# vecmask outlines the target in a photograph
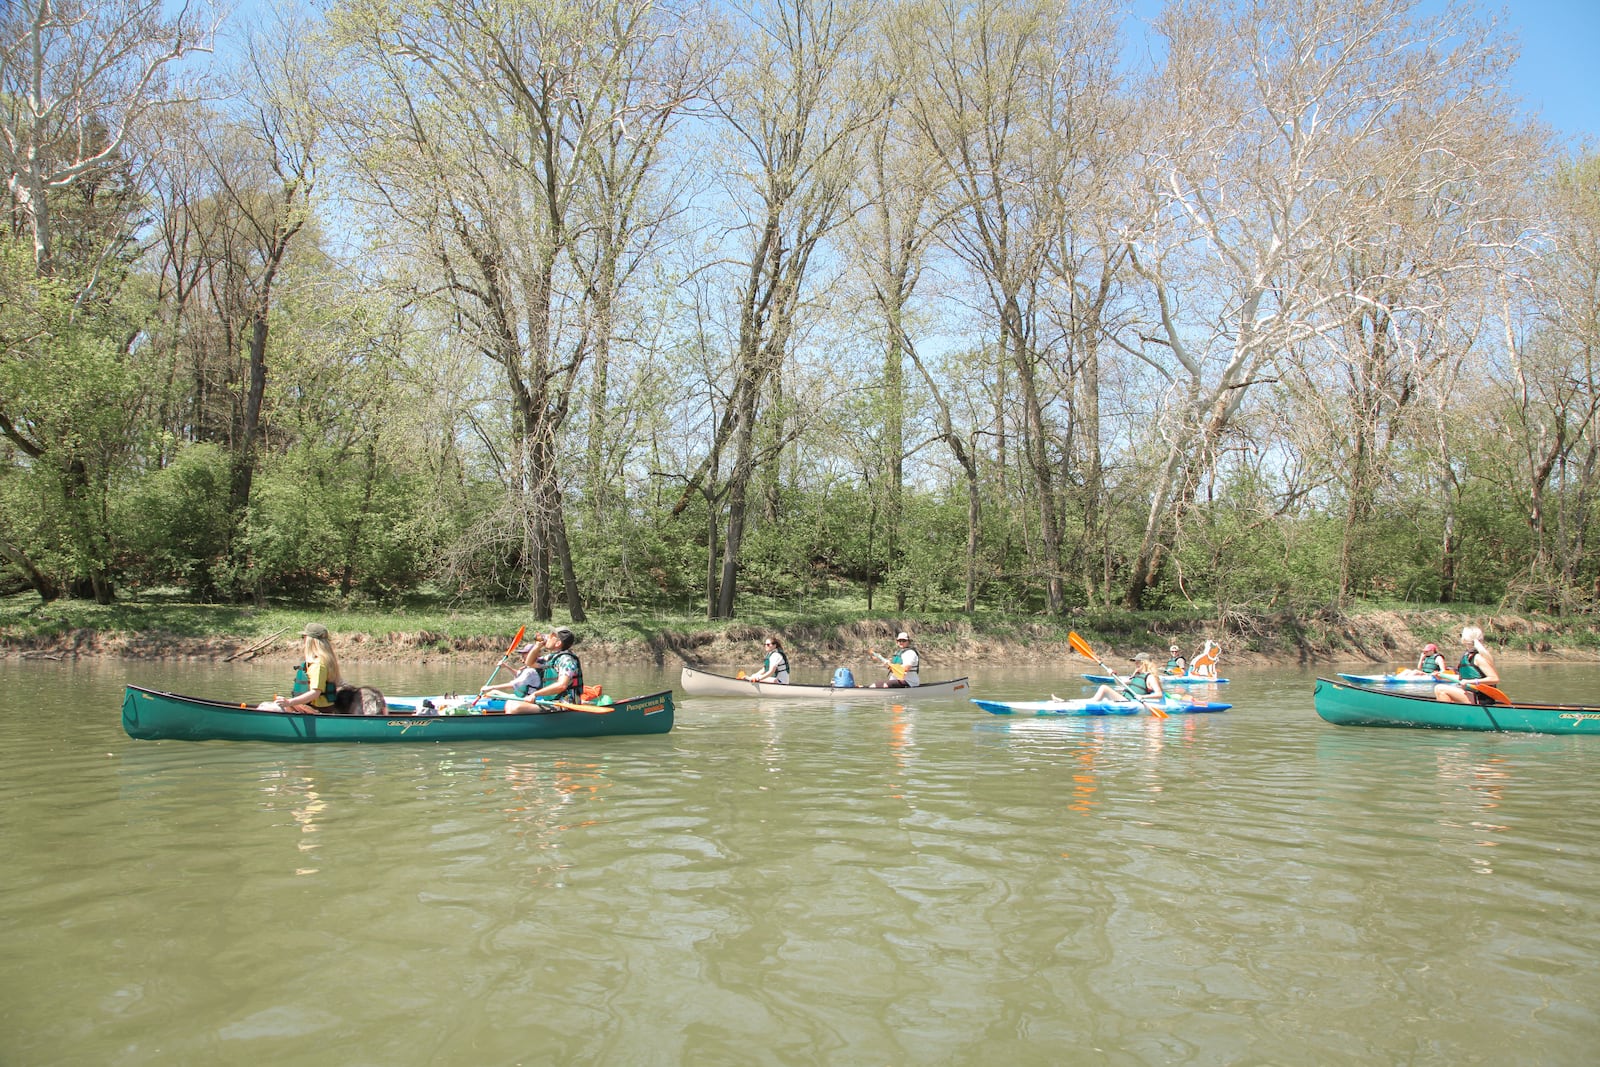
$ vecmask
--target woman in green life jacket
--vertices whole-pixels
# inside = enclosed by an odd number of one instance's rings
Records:
[[[277,697],[258,706],[263,710],[293,711],[299,713],[317,713],[333,707],[338,687],[343,684],[342,672],[331,644],[329,632],[323,624],[313,622],[307,624],[301,633],[307,689],[286,698]]]
[[[1457,669],[1461,684],[1443,684],[1435,686],[1434,693],[1436,701],[1463,704],[1493,704],[1495,700],[1472,689],[1465,683],[1478,682],[1498,689],[1500,679],[1492,658],[1484,644],[1482,629],[1476,626],[1467,626],[1462,630],[1461,639],[1464,650]]]
[[[1131,693],[1141,699],[1152,698],[1159,700],[1165,696],[1160,680],[1160,676],[1152,659],[1138,656],[1135,660],[1134,672],[1126,679],[1126,688],[1102,684],[1089,699],[1092,703],[1112,701],[1128,702]]]

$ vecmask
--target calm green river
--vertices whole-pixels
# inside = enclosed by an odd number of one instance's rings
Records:
[[[0,660],[6,742],[1,753],[0,1065],[342,1065],[1594,1064],[1600,1061],[1600,739],[1337,728],[1314,716],[1311,672],[1230,671],[1230,713],[1167,719],[1010,720],[953,699],[894,707],[679,698],[676,729],[667,736],[505,744],[298,745],[130,741],[119,727],[124,682],[219,698],[258,699],[289,688],[283,666]],[[1081,693],[1080,662],[973,673],[975,693],[1007,699]],[[487,668],[353,664],[347,673],[396,695],[476,688]],[[1600,667],[1510,668],[1503,673],[1513,695],[1600,703]],[[590,665],[588,675],[616,696],[677,686],[677,673]]]

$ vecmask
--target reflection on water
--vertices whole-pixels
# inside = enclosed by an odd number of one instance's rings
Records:
[[[116,722],[121,666],[0,667],[13,703],[0,802],[8,867],[0,1040],[6,1062],[759,1063],[1440,1063],[1589,1063],[1599,1040],[1600,820],[1591,802],[1597,740],[1331,728],[1310,711],[1311,675],[1234,674],[1228,714],[1153,718],[1013,719],[989,716],[963,700],[881,705],[682,699],[669,736],[507,744],[289,745],[128,741]],[[206,695],[251,695],[279,685],[274,669],[141,664],[136,681]],[[1012,670],[977,693],[1006,699],[1071,688],[1066,672]],[[392,670],[394,693],[474,688],[482,679],[422,667]],[[601,670],[608,692],[640,692],[672,684],[663,674]]]

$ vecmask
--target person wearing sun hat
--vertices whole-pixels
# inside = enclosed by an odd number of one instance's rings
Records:
[[[1447,662],[1437,644],[1431,642],[1423,646],[1416,667],[1402,669],[1398,674],[1403,677],[1436,677],[1439,673],[1449,670]]]
[[[521,700],[542,684],[542,672],[544,644],[537,636],[534,640],[525,642],[514,650],[514,654],[521,656],[524,666],[509,682],[481,687],[479,692],[481,698]]]
[[[1177,644],[1172,644],[1169,648],[1169,659],[1164,666],[1164,673],[1171,675],[1181,675],[1187,673],[1188,663]]]
[[[297,687],[299,683],[299,670],[304,672],[306,689],[287,698],[277,697],[258,706],[262,710],[291,711],[301,713],[326,711],[334,705],[338,688],[343,684],[342,672],[332,646],[328,629],[322,623],[312,622],[306,624],[301,632],[304,663],[297,665]]]

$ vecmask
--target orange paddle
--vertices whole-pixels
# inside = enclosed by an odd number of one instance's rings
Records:
[[[520,643],[526,629],[524,624],[517,632],[506,652],[502,654],[493,673],[485,684],[485,688],[492,684],[499,671],[504,664],[506,659],[512,655]]]
[[[1480,681],[1466,680],[1459,683],[1462,688],[1479,693],[1487,697],[1496,704],[1511,704],[1510,697],[1497,687],[1489,683]]]

